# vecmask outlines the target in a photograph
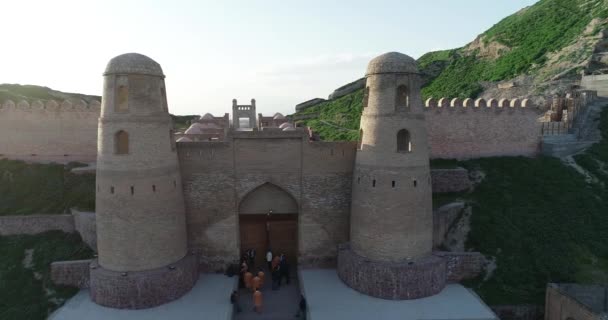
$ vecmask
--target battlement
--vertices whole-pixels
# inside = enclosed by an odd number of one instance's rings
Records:
[[[93,101],[89,103],[81,99],[79,100],[65,100],[61,102],[54,100],[35,100],[30,103],[28,100],[21,100],[16,103],[12,100],[7,100],[0,103],[0,112],[13,111],[18,111],[33,112],[37,111],[52,112],[72,112],[76,111],[81,112],[90,112],[99,113],[101,108],[101,103],[98,101]]]
[[[430,98],[425,101],[425,110],[433,109],[438,110],[447,109],[451,110],[458,108],[461,110],[466,110],[467,108],[475,110],[502,110],[523,109],[527,109],[531,110],[538,109],[533,103],[532,100],[527,98],[523,99],[488,99],[488,100],[481,98],[474,100],[469,98],[465,99],[455,98],[444,98],[438,99]]]

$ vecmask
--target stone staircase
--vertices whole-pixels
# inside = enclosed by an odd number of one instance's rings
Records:
[[[545,155],[563,158],[583,151],[592,145],[600,141],[601,135],[599,128],[599,120],[600,114],[604,107],[608,105],[608,98],[600,98],[588,106],[583,113],[577,117],[569,134],[543,136],[542,141],[542,154]]]

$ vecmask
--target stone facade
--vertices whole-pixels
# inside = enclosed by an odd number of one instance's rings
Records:
[[[350,287],[362,293],[379,298],[393,300],[416,299],[431,296],[440,292],[446,286],[446,264],[444,260],[435,256],[428,256],[409,262],[380,262],[367,259],[359,255],[347,245],[341,245],[338,254],[338,276]]]
[[[90,294],[93,301],[103,306],[125,309],[140,309],[154,307],[175,300],[191,290],[198,279],[199,273],[196,256],[187,254],[185,257],[165,267],[133,272],[119,272],[109,270],[100,266],[97,261],[92,261],[90,269]]]
[[[268,131],[234,132],[223,142],[177,143],[186,202],[189,247],[200,253],[203,268],[207,270],[221,270],[239,257],[238,229],[238,218],[242,201],[252,191],[266,184],[271,184],[288,193],[296,201],[298,217],[299,237],[299,250],[298,263],[305,266],[335,263],[337,245],[348,240],[350,197],[350,188],[352,181],[352,168],[354,160],[354,144],[349,142],[309,142],[305,131]],[[270,207],[257,213],[266,213]]]

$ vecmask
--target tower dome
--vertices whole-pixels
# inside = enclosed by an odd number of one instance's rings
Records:
[[[407,55],[401,53],[395,52],[388,52],[377,57],[371,60],[368,65],[367,69],[366,76],[383,73],[419,73],[415,59]]]
[[[127,53],[115,57],[108,62],[105,70],[104,75],[117,74],[140,74],[165,77],[164,76],[161,66],[154,60],[144,55],[137,53]]]
[[[205,120],[213,120],[214,118],[214,116],[212,114],[208,113],[207,113],[200,119]]]

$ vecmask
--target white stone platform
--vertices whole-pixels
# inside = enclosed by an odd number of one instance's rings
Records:
[[[339,278],[335,269],[300,270],[300,285],[308,304],[308,319],[315,320],[335,320],[343,319],[356,320],[361,319],[386,320],[390,319],[409,320],[498,320],[498,318],[484,302],[475,294],[461,285],[456,284],[448,285],[440,294],[430,297],[415,300],[395,301],[379,299],[364,295],[346,286]]]
[[[230,302],[230,293],[237,287],[238,277],[229,277],[219,274],[201,274],[194,288],[184,296],[177,300],[154,308],[138,310],[126,310],[114,309],[100,306],[91,301],[88,290],[82,290],[48,318],[50,320],[79,320],[83,319],[92,320],[159,320],[163,319],[184,320],[194,319],[199,320],[230,320],[232,316],[232,306]]]

